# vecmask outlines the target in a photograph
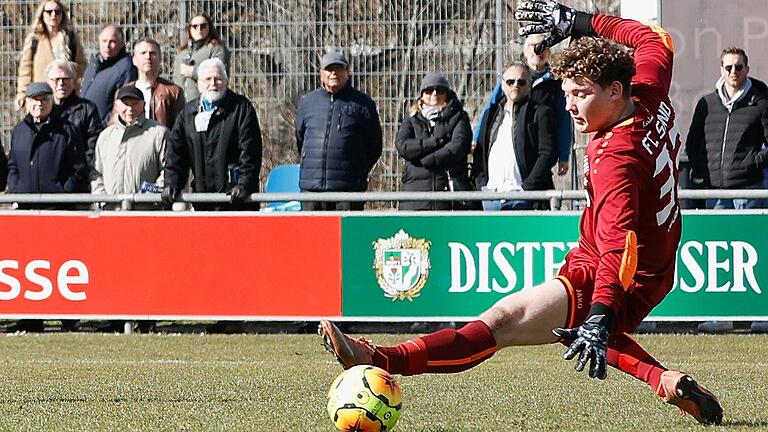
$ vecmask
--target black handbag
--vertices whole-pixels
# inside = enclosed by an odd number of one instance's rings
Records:
[[[446,173],[448,181],[448,187],[449,191],[454,192],[475,191],[476,189],[473,180],[467,176],[462,176],[456,177],[451,175],[450,170],[446,170]],[[460,200],[458,201],[453,201],[453,210],[481,210],[483,205],[478,201]]]

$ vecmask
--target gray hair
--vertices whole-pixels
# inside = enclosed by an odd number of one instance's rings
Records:
[[[76,78],[75,64],[65,59],[55,59],[49,63],[45,70],[45,75],[47,79],[51,72],[57,70],[63,70],[67,72],[72,78]]]
[[[221,59],[214,57],[202,61],[198,66],[198,70],[197,71],[198,75],[202,72],[200,71],[210,68],[217,68],[221,71],[223,75],[225,80],[228,81],[228,76],[225,65]]]

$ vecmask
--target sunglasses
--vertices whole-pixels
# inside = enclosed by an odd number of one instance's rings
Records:
[[[431,93],[436,92],[439,94],[445,94],[447,93],[446,89],[445,89],[441,87],[428,87],[423,90],[423,93],[428,94],[433,94]]]
[[[198,24],[190,24],[190,28],[199,29],[207,29],[209,25],[207,24],[209,23],[202,23]]]
[[[518,87],[524,87],[528,84],[526,79],[508,79],[504,81],[510,87],[515,85],[516,83]]]
[[[728,65],[724,66],[724,69],[729,73],[731,73],[732,69],[735,68],[737,72],[741,72],[744,69],[745,65],[743,64],[736,64],[734,65]]]
[[[44,9],[44,13],[48,14],[49,15],[63,15],[63,10],[61,9],[58,8],[54,9]]]

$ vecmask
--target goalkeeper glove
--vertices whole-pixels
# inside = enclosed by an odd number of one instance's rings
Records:
[[[590,315],[580,327],[567,329],[563,328],[557,328],[552,331],[555,335],[565,340],[572,341],[563,358],[566,360],[570,360],[580,355],[574,367],[576,371],[582,372],[586,364],[590,361],[589,377],[604,380],[607,376],[607,365],[608,325],[611,319],[612,311],[605,314],[598,314]]]
[[[549,36],[540,43],[533,49],[538,56],[546,49],[553,46],[571,36],[572,31],[577,11],[554,0],[530,0],[528,1],[519,1],[518,8],[515,13],[515,18],[519,21],[528,23],[519,27],[519,32],[520,36],[527,36],[533,34],[549,33]]]

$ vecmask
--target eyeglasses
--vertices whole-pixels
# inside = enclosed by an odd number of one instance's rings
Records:
[[[50,77],[49,80],[56,83],[61,82],[65,82],[73,80],[73,78],[71,77]]]
[[[198,24],[190,24],[190,28],[198,29],[203,30],[208,28],[208,23],[200,23]]]
[[[61,9],[58,8],[54,9],[44,9],[44,13],[48,14],[49,15],[63,15],[63,10]]]
[[[729,73],[731,73],[733,68],[735,68],[737,72],[741,72],[744,69],[745,65],[743,64],[736,64],[734,65],[728,65],[724,66],[724,69]]]
[[[427,94],[431,94],[435,92],[439,94],[446,94],[447,92],[448,91],[444,88],[440,87],[428,87],[423,90],[423,93]]]
[[[527,84],[527,80],[523,79],[508,79],[504,81],[510,87],[515,85],[516,83],[518,87],[525,87]]]

